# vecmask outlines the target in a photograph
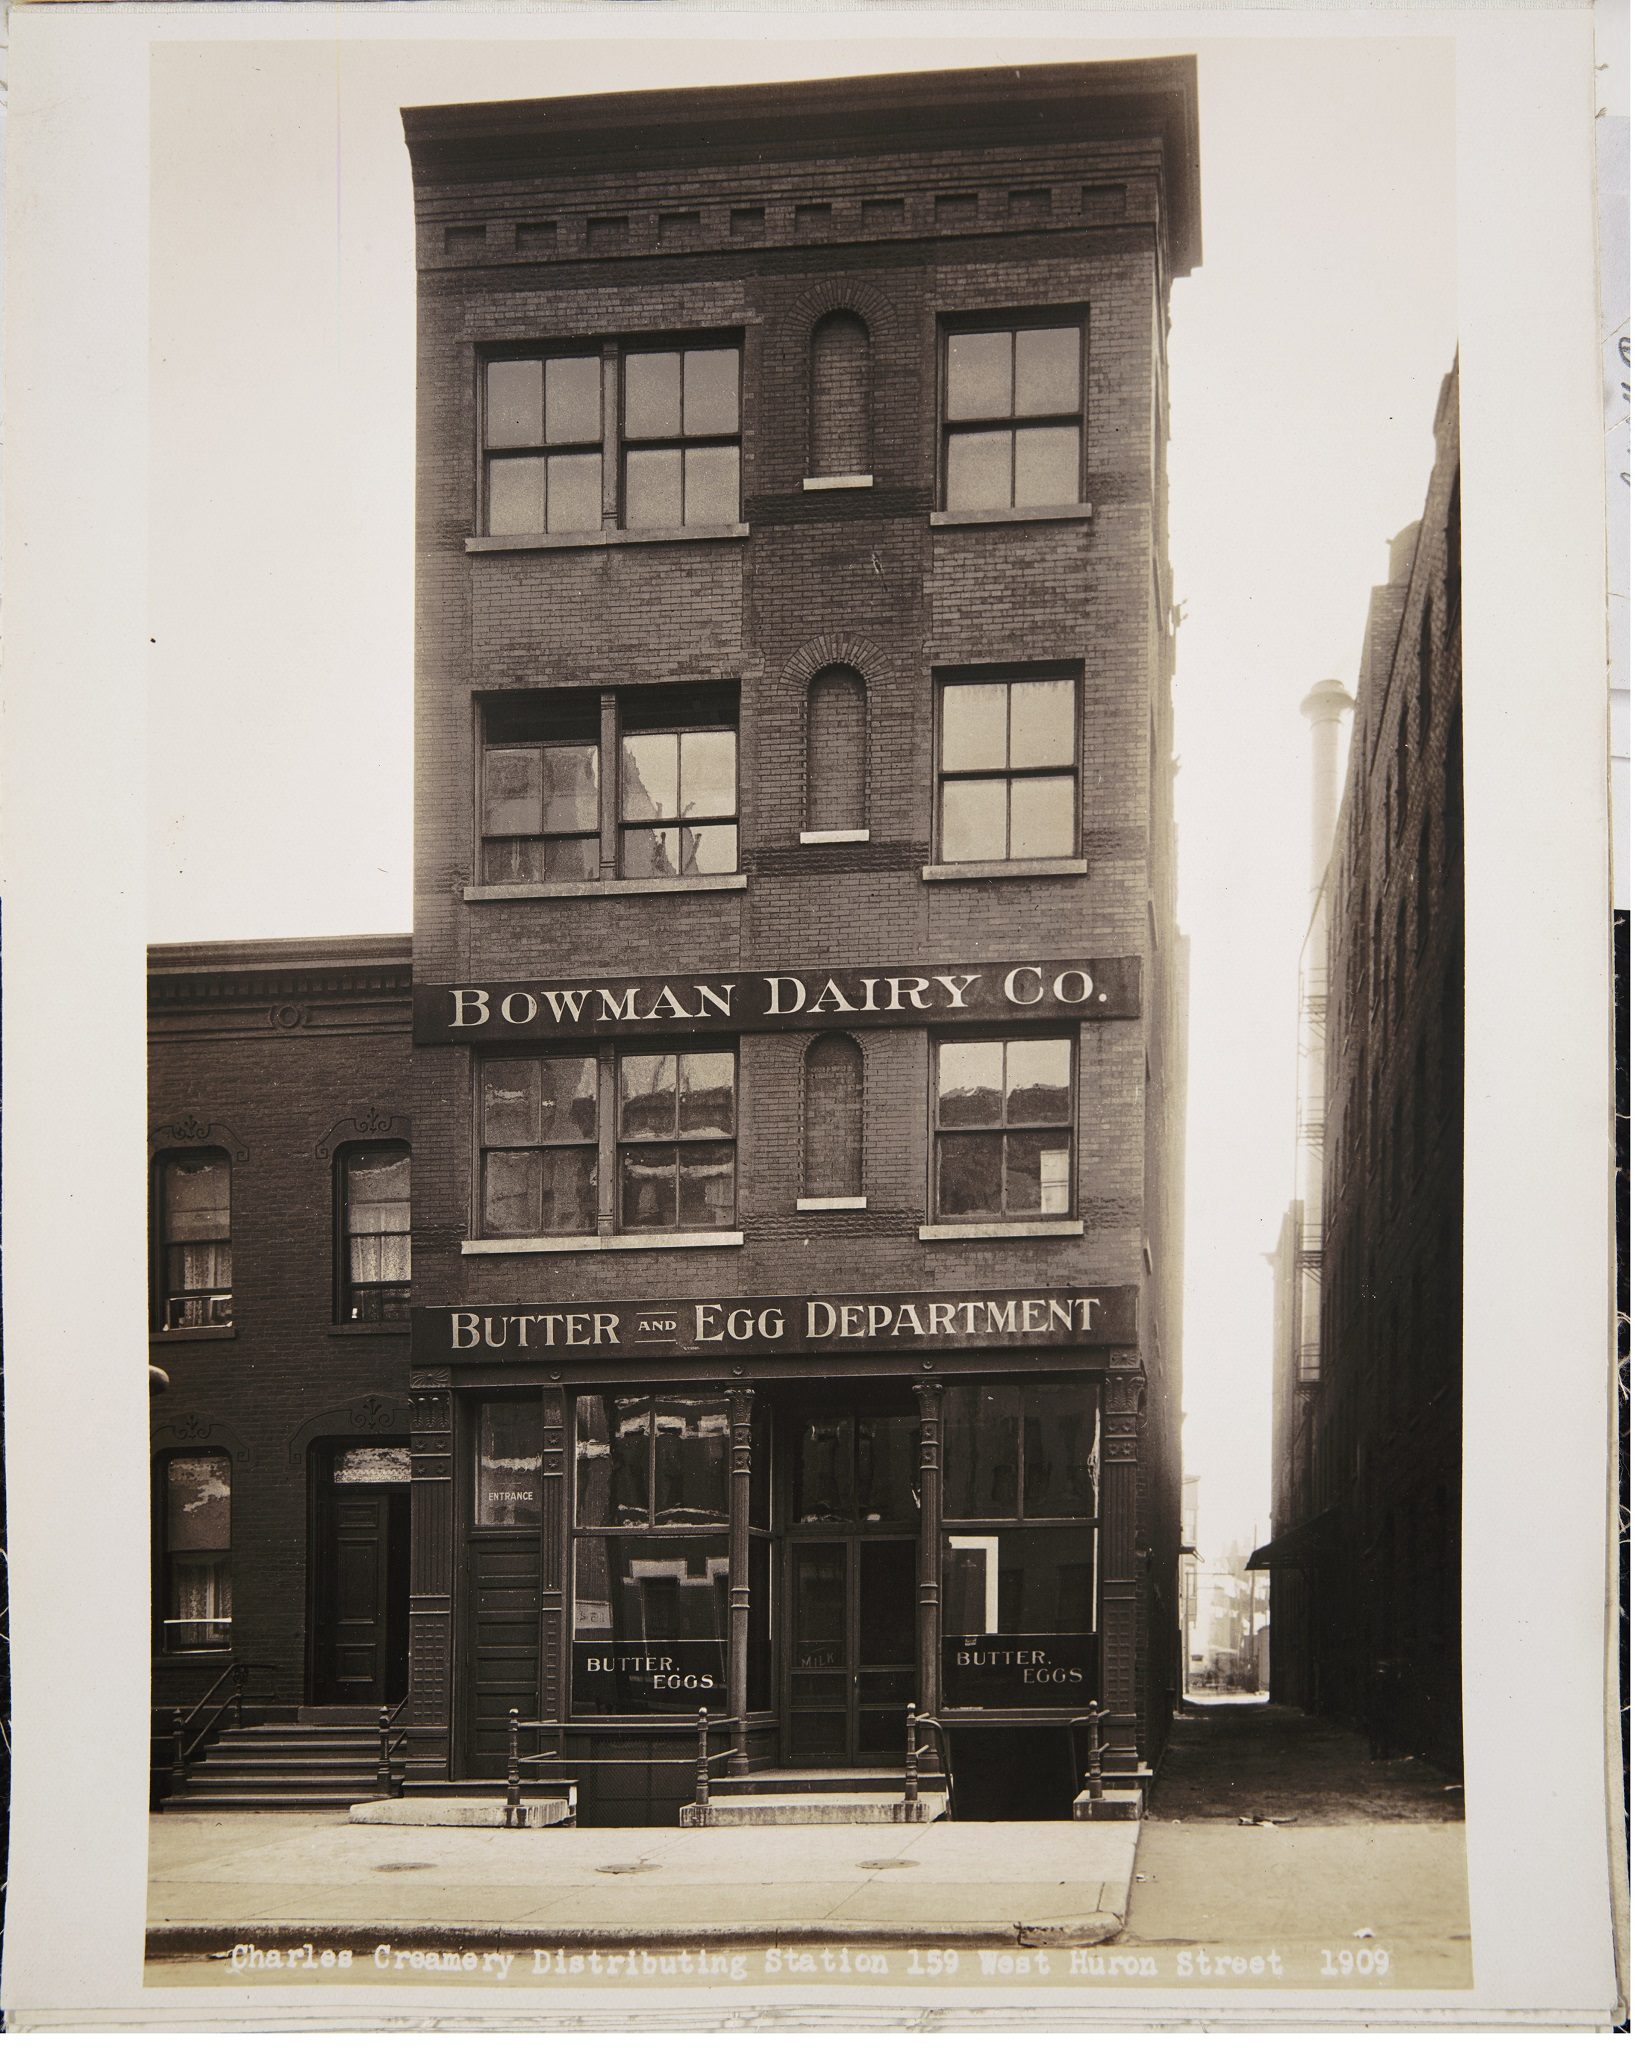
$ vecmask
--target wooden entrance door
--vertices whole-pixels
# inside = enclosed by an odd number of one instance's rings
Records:
[[[318,1487],[314,1598],[313,1703],[351,1706],[389,1704],[403,1698],[408,1686],[409,1546],[410,1504],[408,1484],[396,1479],[359,1478],[357,1463],[350,1471],[345,1462],[359,1453],[326,1453]],[[391,1470],[391,1452],[371,1449],[375,1470]]]

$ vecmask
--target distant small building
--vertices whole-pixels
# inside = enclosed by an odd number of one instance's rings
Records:
[[[1284,1222],[1277,1256],[1274,1539],[1253,1556],[1272,1570],[1272,1683],[1276,1698],[1360,1723],[1381,1753],[1413,1752],[1455,1769],[1461,1762],[1460,1597],[1463,1034],[1463,828],[1458,374],[1444,382],[1434,424],[1436,451],[1423,517],[1392,544],[1389,580],[1372,595],[1345,787],[1305,949],[1300,1052],[1300,1192]]]

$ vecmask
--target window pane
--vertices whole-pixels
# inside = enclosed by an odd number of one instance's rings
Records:
[[[652,1417],[650,1400],[645,1396],[614,1396],[609,1399],[610,1431],[610,1519],[617,1524],[642,1523],[648,1520],[650,1491],[649,1450]]]
[[[915,1521],[918,1510],[915,1490],[919,1468],[919,1427],[915,1418],[908,1415],[863,1415],[858,1418],[855,1460],[858,1516],[865,1521]]]
[[[1003,683],[946,685],[942,697],[941,763],[946,771],[1001,769],[1007,765],[1008,730],[1008,686]]]
[[[1009,1130],[1006,1141],[1006,1211],[1011,1216],[1057,1216],[1069,1213],[1068,1169],[1069,1161],[1067,1134]]]
[[[678,872],[687,875],[732,874],[737,870],[737,828],[732,825],[684,827],[680,835]]]
[[[1047,858],[1074,854],[1076,847],[1074,807],[1074,780],[1069,777],[1028,777],[1014,780],[1011,786],[1011,836],[1008,853],[1012,859]]]
[[[1074,427],[1021,428],[1017,435],[1014,504],[1019,507],[1072,505],[1080,501],[1080,432]]]
[[[677,1221],[682,1228],[725,1229],[732,1226],[734,1218],[734,1148],[730,1143],[678,1147]]]
[[[654,439],[679,436],[681,429],[680,400],[680,355],[675,351],[628,354],[625,359],[625,437],[632,439]]]
[[[535,838],[487,839],[484,844],[482,880],[487,883],[538,882],[547,879],[543,841]]]
[[[1093,1617],[1093,1529],[1088,1526],[1056,1530],[1000,1531],[999,1630],[1005,1633],[1042,1634],[1081,1634],[1091,1629]]]
[[[687,449],[685,459],[686,492],[683,517],[679,523],[691,526],[731,525],[740,519],[739,484],[740,451],[737,446],[710,446]]]
[[[684,524],[682,500],[682,457],[679,449],[629,451],[626,460],[626,500],[625,523],[629,528],[675,530]]]
[[[485,434],[487,447],[495,448],[541,445],[541,366],[538,360],[494,361],[487,366],[486,381]]]
[[[1006,508],[1012,504],[1011,475],[1012,436],[1009,432],[954,432],[949,437],[947,455],[946,504],[949,509],[961,511]]]
[[[1001,779],[975,779],[945,782],[942,789],[940,857],[947,861],[1000,860],[1008,857],[1007,830],[1007,782]]]
[[[726,1409],[691,1397],[661,1396],[655,1401],[655,1522],[662,1525],[725,1523],[728,1518],[728,1471],[729,1421]]]
[[[535,1144],[539,1137],[540,1070],[537,1062],[525,1060],[488,1060],[481,1066],[481,1141],[484,1145]]]
[[[1009,690],[1011,720],[1009,763],[1014,769],[1072,765],[1074,758],[1074,682],[1066,679],[1025,680],[1014,683]]]
[[[1016,387],[1014,411],[1020,415],[1079,412],[1081,404],[1080,385],[1081,334],[1079,328],[1021,329],[1016,338]]]
[[[567,456],[553,456],[548,459],[548,513],[545,530],[553,533],[597,531],[602,521],[602,454],[586,453]]]
[[[1091,1516],[1095,1509],[1088,1464],[1092,1451],[1095,1396],[1091,1388],[1048,1384],[1030,1386],[1023,1391],[1024,1511],[1025,1516]]]
[[[355,1285],[375,1289],[400,1285],[410,1279],[410,1236],[405,1234],[353,1234],[349,1241],[349,1278]]]
[[[347,1217],[349,1229],[363,1233],[380,1233],[409,1230],[410,1156],[407,1147],[395,1146],[356,1147],[346,1155],[345,1170]]]
[[[678,1056],[680,1092],[677,1129],[683,1136],[730,1137],[734,1134],[735,1055],[729,1051],[689,1052]]]
[[[1014,1516],[1018,1511],[1018,1389],[967,1382],[950,1385],[944,1398],[943,1459],[945,1515],[950,1519]]]
[[[601,365],[598,356],[550,359],[545,363],[545,439],[547,443],[598,443],[601,439]]]
[[[548,747],[541,755],[545,829],[553,833],[597,832],[599,823],[599,750],[593,745]],[[492,829],[516,831],[526,829],[518,825],[503,825]]]
[[[622,737],[621,816],[628,821],[678,817],[678,734],[666,732],[647,734],[628,734]]]
[[[970,1216],[1000,1216],[1002,1212],[1002,1138],[998,1132],[965,1136],[943,1135],[938,1139],[936,1200],[939,1216],[949,1219]]]
[[[231,1246],[224,1240],[174,1243],[167,1248],[166,1263],[167,1287],[174,1293],[227,1289],[231,1282]],[[205,1303],[195,1302],[172,1304],[172,1319],[186,1312],[191,1321],[223,1320],[213,1303],[208,1318]]]
[[[736,812],[736,734],[722,731],[684,731],[680,736],[680,816],[685,817],[733,817]]]
[[[489,466],[489,509],[488,530],[491,534],[538,533],[545,531],[545,466],[540,457],[494,459]]]
[[[1002,1118],[1004,1048],[1002,1040],[941,1043],[938,1048],[938,1088],[937,1121],[941,1128],[1000,1125]]]
[[[853,1479],[854,1419],[851,1413],[812,1419],[803,1424],[796,1448],[793,1478],[793,1519],[800,1524],[848,1520],[853,1518]]]
[[[492,1402],[481,1404],[476,1453],[474,1519],[479,1526],[538,1526],[541,1513],[542,1425],[539,1401]]]
[[[552,1056],[540,1061],[540,1089],[542,1108],[541,1137],[559,1141],[585,1140],[595,1142],[597,1135],[597,1063],[592,1057]]]
[[[724,1703],[723,1649],[727,1634],[728,1546],[725,1535],[691,1535],[679,1530],[669,1535],[580,1536],[574,1545],[574,1632],[577,1643],[613,1643],[625,1652],[674,1651],[687,1669],[712,1675],[712,1687],[686,1695],[687,1700],[721,1711]],[[576,1658],[573,1704],[576,1711],[678,1712],[678,1693],[656,1689],[647,1673],[602,1669],[591,1659]],[[717,1646],[715,1658],[705,1646]]]
[[[529,842],[538,854],[538,872],[530,878],[546,881],[575,881],[596,879],[599,872],[599,843],[596,838],[556,838],[542,842]]]
[[[212,1452],[169,1459],[165,1470],[167,1547],[171,1553],[191,1551],[225,1551],[230,1547],[231,1467],[227,1454]]]
[[[534,1236],[540,1234],[540,1165],[543,1155],[535,1150],[485,1153],[482,1162],[480,1230],[483,1236]]]
[[[575,1461],[575,1521],[581,1524],[606,1525],[612,1522],[609,1396],[594,1393],[576,1398]]]
[[[952,334],[948,339],[946,413],[949,419],[1005,417],[1012,411],[1012,335],[1007,332],[976,334]]]
[[[558,1148],[527,1156],[538,1159],[542,1189],[541,1229],[545,1235],[594,1235],[597,1225],[596,1199],[597,1155],[594,1148]]]
[[[542,784],[541,757],[537,749],[520,750],[486,749],[483,759],[483,833],[487,836],[525,836],[540,833],[542,823]]]
[[[680,836],[678,828],[652,829],[640,828],[623,830],[621,871],[624,876],[638,879],[676,876],[679,872]]]
[[[224,1156],[214,1153],[173,1156],[166,1161],[163,1172],[165,1237],[171,1243],[207,1242],[229,1236],[229,1164]]]
[[[677,1224],[676,1146],[624,1146],[621,1151],[621,1226],[626,1229],[671,1229]]]
[[[1009,1041],[1006,1048],[1006,1121],[1010,1124],[1068,1124],[1070,1117],[1070,1040],[1060,1039],[1025,1039]]]
[[[683,431],[690,436],[738,433],[739,426],[739,351],[734,348],[686,351],[684,359],[684,404]]]
[[[634,1138],[674,1135],[676,1128],[677,1060],[676,1054],[623,1055],[620,1060],[620,1136]]]

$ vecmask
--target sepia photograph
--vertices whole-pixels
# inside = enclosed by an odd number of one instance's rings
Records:
[[[133,1955],[121,2024],[328,2024],[914,2026],[1472,2022],[1506,2007],[1482,1922],[1500,1768],[1552,1774],[1547,1702],[1495,1684],[1508,1618],[1507,1367],[1475,1390],[1475,1276],[1527,1251],[1491,1221],[1470,1049],[1497,1006],[1495,902],[1478,864],[1519,761],[1494,661],[1465,771],[1464,522],[1495,535],[1498,364],[1463,292],[1474,52],[1429,12],[1276,25],[893,16],[849,34],[597,6],[401,23],[189,9],[121,60],[142,101],[140,676],[133,903],[122,904],[121,1278],[101,1321],[124,1379],[147,1327],[146,1432],[101,1511],[123,1572],[115,1693]],[[1610,2017],[1617,2000],[1602,1796],[1604,1600],[1595,1513],[1564,1593],[1581,1660],[1563,1714],[1578,1814],[1564,1897],[1579,1927],[1540,2004]],[[1582,1388],[1576,1450],[1598,1493],[1607,1356],[1578,1338],[1557,1368]],[[1496,647],[1496,539],[1477,645]]]

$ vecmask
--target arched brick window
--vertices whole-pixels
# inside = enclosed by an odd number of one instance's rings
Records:
[[[869,396],[870,342],[866,324],[853,312],[838,310],[824,316],[814,328],[810,356],[810,426],[809,473],[817,477],[863,475],[870,471]]]
[[[863,1058],[858,1044],[843,1034],[829,1034],[814,1040],[807,1050],[804,1069],[804,1127],[803,1192],[806,1199],[858,1198],[863,1192]]]
[[[231,1168],[227,1152],[211,1146],[161,1153],[155,1163],[154,1198],[154,1326],[161,1331],[229,1326],[233,1321],[231,1214]]]
[[[816,675],[809,687],[807,746],[807,829],[815,832],[856,831],[866,829],[866,685],[855,670],[835,664]]]
[[[161,1567],[156,1584],[160,1646],[167,1653],[226,1650],[231,1644],[231,1514],[232,1474],[230,1456],[219,1448],[171,1454],[159,1462],[156,1506],[160,1516]]]

